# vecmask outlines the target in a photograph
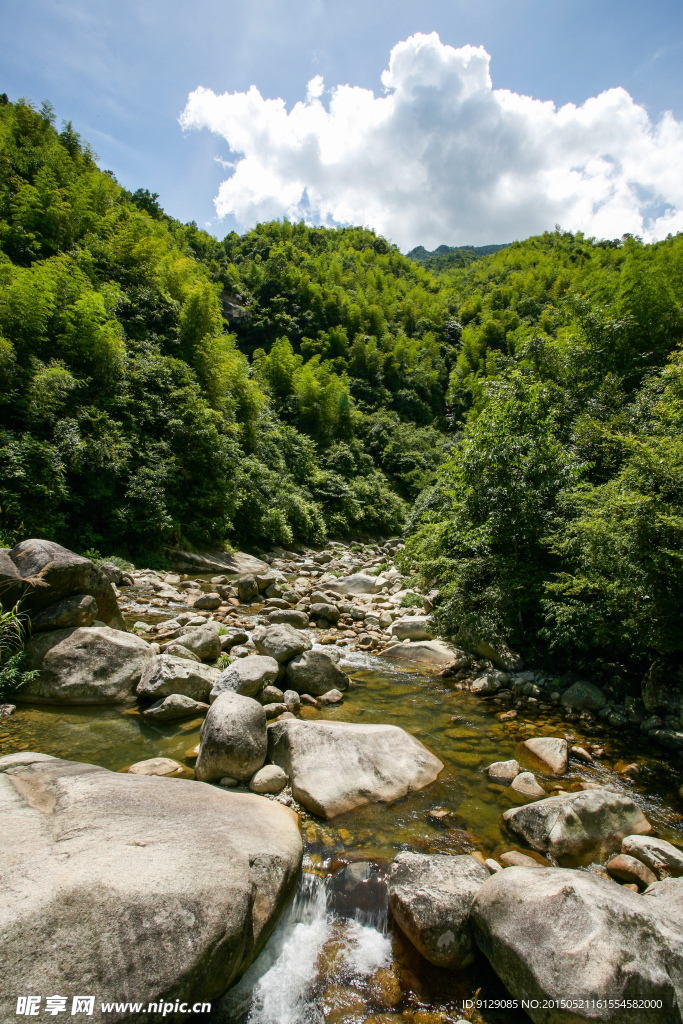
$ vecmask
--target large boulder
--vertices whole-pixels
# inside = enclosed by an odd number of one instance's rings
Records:
[[[342,722],[304,721],[291,719],[277,721],[268,727],[268,752],[271,761],[280,765],[290,778],[293,796],[310,810],[322,817],[330,818],[371,802],[392,802],[433,782],[444,765],[417,739],[397,726],[378,724],[360,725]]]
[[[212,661],[217,659],[221,652],[220,638],[215,630],[210,626],[188,627],[174,640],[176,644],[183,646],[194,654],[202,661]]]
[[[394,620],[389,630],[390,634],[402,641],[407,639],[413,641],[421,641],[433,639],[434,635],[432,620],[430,616],[408,616]]]
[[[248,781],[264,764],[268,745],[266,727],[266,717],[263,707],[254,699],[230,692],[223,692],[212,704],[201,728],[199,750],[195,768],[195,777],[201,781],[212,781],[227,777],[241,781]]]
[[[314,619],[324,619],[331,623],[335,623],[338,621],[340,614],[338,607],[336,605],[326,601],[316,601],[310,605],[310,616]]]
[[[32,703],[65,704],[108,704],[124,702],[132,697],[145,668],[153,656],[153,650],[146,641],[132,634],[107,627],[89,627],[59,630],[35,635],[26,643],[26,662],[28,670],[38,670],[39,675],[24,685],[13,694],[14,699]]]
[[[329,592],[341,595],[357,595],[378,593],[382,588],[386,581],[379,582],[377,577],[368,575],[361,573],[356,573],[343,578],[338,579],[332,582],[326,582],[326,588]]]
[[[535,1024],[579,1024],[583,1021],[608,1021],[617,1024],[653,1024],[654,1020],[680,1023],[683,1003],[683,946],[679,924],[656,906],[659,901],[650,901],[602,877],[590,873],[557,868],[535,869],[512,867],[491,876],[477,892],[470,911],[477,942],[513,998],[530,1001],[527,1012]],[[652,1009],[649,1000],[662,1000],[659,1009]]]
[[[593,684],[583,681],[578,681],[570,686],[561,696],[561,704],[571,710],[582,710],[599,711],[607,705],[607,699],[602,690]]]
[[[668,914],[676,916],[679,922],[683,919],[683,878],[665,877],[649,886],[643,895],[664,901],[661,905]]]
[[[392,662],[405,663],[426,669],[453,670],[467,666],[470,659],[465,652],[445,642],[436,640],[396,644],[379,652],[384,657]]]
[[[650,833],[652,827],[631,797],[600,787],[583,791],[565,793],[516,808],[511,808],[504,812],[503,819],[509,829],[523,838],[532,849],[556,858],[569,857],[585,863],[596,861],[602,862],[609,854],[620,850],[622,841],[626,835]]]
[[[268,613],[268,619],[271,624],[288,624],[296,629],[304,629],[308,627],[310,619],[307,613],[302,610],[294,608],[288,609],[275,609]]]
[[[207,702],[212,688],[220,677],[220,670],[198,662],[164,653],[153,657],[145,667],[137,687],[139,697],[156,700],[174,694],[181,694],[196,701]]]
[[[89,627],[98,617],[98,606],[94,596],[83,594],[76,594],[65,598],[30,616],[32,633],[75,627]]]
[[[281,805],[251,794],[237,794],[193,781],[112,772],[97,766],[51,758],[27,764],[27,752],[22,767],[0,758],[0,960],[3,975],[1,1020],[14,1019],[18,997],[29,993],[96,994],[94,1019],[105,1020],[99,1011],[99,999],[124,1002],[200,1002],[217,1000],[258,955],[292,893],[298,879],[302,850],[296,814]],[[108,1013],[106,1020],[138,1020],[137,1014]],[[158,1015],[144,1014],[140,1019],[154,1021]]]
[[[335,689],[343,691],[347,690],[349,686],[349,681],[347,676],[329,656],[321,651],[309,650],[295,657],[287,666],[287,680],[289,687],[300,694],[307,693],[317,697]]]
[[[389,878],[389,897],[392,913],[400,928],[425,958],[438,967],[461,970],[474,960],[473,942],[469,920],[470,907],[479,888],[489,877],[489,870],[469,855],[427,855],[412,853],[401,853],[394,859]]]
[[[125,624],[118,607],[115,594],[108,577],[91,561],[53,542],[39,539],[30,539],[19,543],[7,554],[22,579],[39,579],[39,584],[29,588],[22,605],[30,612],[38,612],[74,594],[91,595],[97,603],[99,620],[114,629],[125,630]]]
[[[250,697],[254,696],[267,684],[274,681],[278,675],[279,667],[274,658],[260,655],[250,655],[244,658],[236,660],[223,671],[211,691],[210,698],[212,702],[223,692],[228,691]]]
[[[280,664],[290,660],[303,652],[311,649],[312,644],[308,637],[288,624],[284,623],[279,625],[272,625],[262,630],[255,631],[252,638],[258,652],[263,655],[274,658]]]
[[[622,853],[637,858],[653,872],[659,880],[669,877],[678,877],[683,876],[683,850],[664,840],[644,835],[629,835],[624,838],[621,848]]]
[[[166,548],[166,554],[171,568],[175,571],[187,573],[217,573],[242,575],[266,572],[268,568],[268,564],[260,559],[246,553],[237,551],[228,553],[216,550],[192,551],[185,551],[175,548]]]

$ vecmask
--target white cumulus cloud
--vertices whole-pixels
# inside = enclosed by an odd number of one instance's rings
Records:
[[[627,232],[653,239],[683,229],[683,125],[667,112],[655,124],[624,88],[613,88],[579,105],[560,106],[492,86],[489,54],[481,47],[452,48],[433,33],[414,35],[392,48],[388,68],[382,74],[383,94],[345,84],[328,89],[319,74],[308,83],[306,97],[288,112],[284,100],[264,98],[257,88],[219,95],[201,86],[191,93],[179,121],[184,128],[207,128],[225,138],[234,157],[234,172],[221,183],[215,203],[219,218],[231,213],[244,228],[264,219],[284,217],[315,223],[350,223],[370,226],[406,249],[418,244],[478,244],[522,238],[556,225],[601,237],[618,237]]]

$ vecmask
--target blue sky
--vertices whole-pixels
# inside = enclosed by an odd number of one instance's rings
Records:
[[[213,201],[230,172],[215,158],[235,162],[235,120],[196,109],[184,132],[177,121],[198,86],[217,94],[241,94],[255,85],[263,99],[283,98],[287,111],[306,98],[307,82],[321,75],[327,89],[346,84],[386,95],[380,78],[396,45],[420,33],[438,33],[441,47],[427,47],[433,61],[441,62],[467,44],[487,50],[494,89],[562,104],[580,104],[617,85],[647,110],[653,127],[664,110],[672,111],[676,124],[683,120],[683,6],[679,0],[570,0],[515,0],[409,0],[253,0],[236,2],[160,0],[22,0],[22,4],[4,5],[0,91],[54,104],[58,119],[70,119],[124,186],[158,192],[165,210],[184,221],[193,219],[220,235],[267,210],[295,215],[316,195],[317,219],[344,220],[346,209],[394,237],[404,248],[412,243],[463,242],[462,231],[477,229],[476,242],[498,241],[536,226],[527,197],[484,218],[473,190],[493,154],[491,137],[481,140],[481,154],[470,162],[471,179],[461,179],[455,143],[433,158],[453,162],[451,182],[433,183],[441,165],[427,162],[414,169],[409,190],[423,190],[435,208],[431,221],[423,203],[408,210],[409,227],[399,218],[407,200],[395,190],[395,211],[379,210],[384,201],[360,178],[353,186],[361,198],[357,207],[340,196],[339,181],[320,180],[320,167],[285,168],[291,151],[283,148],[271,195],[248,196],[224,190],[226,217],[218,222]],[[644,225],[683,205],[654,166],[676,156],[680,137],[659,142],[637,173],[638,193],[650,195],[650,208],[638,211]],[[609,233],[622,215],[625,230],[631,230],[630,208],[606,216],[595,221],[594,210],[605,203],[604,183],[582,199],[552,197],[540,218],[559,214],[563,222]],[[405,131],[407,114],[379,137],[364,127],[364,143],[386,146],[394,161],[405,141],[432,151],[432,137],[396,136]],[[253,152],[242,168],[243,177],[265,173],[266,157],[251,139]],[[535,114],[530,110],[516,152],[536,143]],[[441,102],[438,115],[413,98],[411,109],[426,125],[446,116]],[[543,171],[546,181],[574,163],[566,156]],[[467,206],[449,207],[448,188],[470,195]],[[321,137],[311,109],[305,130],[318,146]],[[604,155],[608,161],[625,161],[618,139]],[[575,158],[584,170],[597,155],[583,147]],[[633,111],[623,111],[624,132],[635,132]],[[595,130],[615,115],[605,108]],[[436,89],[449,90],[454,79],[448,76]],[[303,199],[290,200],[299,187],[307,187]],[[509,110],[499,130],[510,133]],[[332,93],[321,96],[324,109],[329,110]],[[502,184],[486,180],[487,195]]]

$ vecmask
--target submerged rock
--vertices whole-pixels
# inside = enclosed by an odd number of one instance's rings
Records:
[[[266,716],[262,705],[251,698],[227,691],[218,696],[211,705],[200,731],[200,744],[195,770],[196,778],[202,781],[214,781],[226,776],[242,781],[248,781],[264,765],[267,749]]]
[[[215,1001],[245,970],[260,951],[292,894],[300,868],[302,849],[296,815],[278,803],[250,794],[235,794],[190,780],[175,780],[112,772],[94,765],[51,759],[11,768],[0,759],[0,767],[0,843],[0,961],[3,965],[3,995],[14,1014],[18,995],[91,992],[114,1001]]]
[[[389,897],[392,913],[400,928],[425,958],[438,967],[453,969],[460,969],[469,965],[474,959],[473,941],[469,919],[470,906],[479,888],[489,877],[489,871],[469,855],[426,855],[411,853],[400,853],[393,862],[389,879]]]
[[[322,817],[329,818],[371,802],[392,802],[433,782],[444,765],[414,737],[397,726],[377,724],[362,725],[340,722],[302,721],[292,719],[277,721],[268,728],[268,752],[271,760],[282,767],[291,780],[293,796],[307,808]]]
[[[13,695],[14,699],[21,702],[65,704],[108,704],[124,702],[132,697],[145,668],[153,656],[153,650],[147,642],[133,634],[106,627],[79,627],[36,634],[26,645],[26,665],[29,670],[38,669],[38,677],[19,688]]]
[[[653,1019],[669,1022],[681,1021],[680,1009],[683,1004],[683,947],[679,925],[650,901],[604,878],[584,872],[555,868],[540,870],[512,867],[489,877],[474,896],[471,913],[477,943],[514,999],[539,1001],[527,1010],[534,1024],[577,1024],[581,1021],[607,1021],[622,1024],[653,1024]],[[652,1010],[647,1000],[662,1000],[663,1008]],[[580,1001],[576,1010],[571,1001]]]
[[[555,774],[560,775],[566,773],[568,765],[568,744],[564,738],[548,737],[535,737],[524,741],[523,747],[546,766]]]
[[[507,827],[522,837],[531,848],[556,858],[569,857],[602,862],[606,856],[619,850],[625,835],[650,833],[652,827],[641,811],[630,797],[598,787],[590,790],[561,794],[505,811],[502,818]]]

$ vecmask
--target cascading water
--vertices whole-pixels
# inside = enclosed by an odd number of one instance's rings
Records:
[[[224,998],[216,1009],[213,1020],[233,1024],[324,1024],[321,988],[330,984],[357,986],[391,960],[391,942],[386,933],[386,911],[381,907],[376,921],[372,925],[350,918],[339,918],[330,908],[330,891],[324,880],[311,870],[311,863],[305,863],[300,885],[287,917],[277,928],[259,957],[238,984]],[[366,922],[371,915],[365,910],[363,915]]]

